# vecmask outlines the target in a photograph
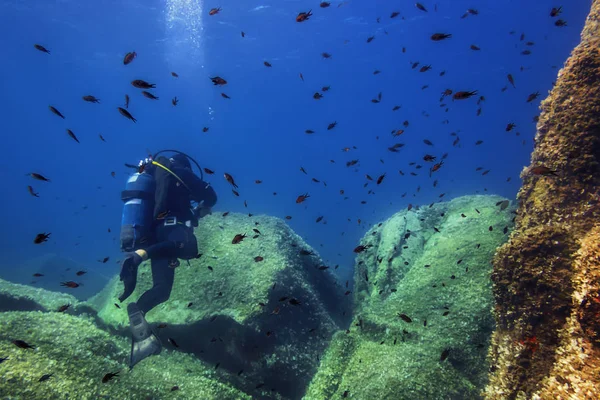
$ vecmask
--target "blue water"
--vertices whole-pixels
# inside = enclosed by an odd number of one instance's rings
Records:
[[[100,1],[0,0],[0,35],[2,40],[0,119],[4,152],[0,160],[0,177],[3,184],[0,218],[3,222],[0,273],[6,278],[34,258],[50,253],[61,254],[109,277],[118,271],[119,246],[118,239],[121,210],[120,193],[130,171],[122,163],[136,163],[148,153],[169,147],[187,152],[216,174],[207,177],[220,196],[215,210],[293,217],[289,225],[319,251],[328,265],[339,264],[342,278],[352,275],[353,250],[367,228],[411,203],[423,204],[473,193],[494,193],[514,199],[520,184],[519,173],[529,162],[535,131],[533,117],[572,48],[577,45],[590,0],[563,1],[565,28],[556,27],[549,13],[556,1],[437,1],[423,1],[429,12],[419,11],[411,1],[337,1],[324,10],[314,1]],[[439,106],[440,93],[446,89],[475,91],[484,96],[481,116],[477,116],[477,97],[457,102],[446,97],[448,112]],[[136,78],[156,84],[157,102],[146,98],[129,83]],[[430,179],[424,154],[441,155],[449,153],[442,168]],[[128,121],[117,112],[127,93],[131,98],[129,110],[139,122]],[[234,175],[241,197],[234,197],[222,173]],[[50,241],[37,246],[32,240],[40,232],[52,232]],[[434,32],[452,33],[452,38],[438,43],[429,40]],[[296,14],[313,8],[314,17],[296,24]],[[214,87],[208,77],[218,75],[229,81],[225,87]],[[49,184],[31,179],[27,173],[38,172],[52,179]],[[126,67],[122,61],[128,51],[137,51],[138,57]],[[324,85],[332,88],[318,101],[311,96]],[[365,173],[375,178],[386,172],[382,185],[366,180]],[[81,96],[96,95],[101,104],[85,103]],[[47,109],[52,104],[67,117],[61,120]],[[386,148],[398,142],[406,144],[397,154]],[[480,14],[460,18],[467,8],[477,8]],[[302,204],[294,203],[297,196],[306,192],[311,196]],[[35,42],[50,49],[50,56],[33,48]],[[526,104],[527,95],[539,91],[538,100]],[[79,137],[80,145],[67,136],[67,127]],[[516,90],[506,81],[508,72],[515,76]],[[221,6],[221,13],[209,17],[208,9]],[[389,135],[393,129],[406,129],[399,138]],[[40,194],[38,199],[27,193],[29,184]],[[431,63],[432,70],[420,74],[419,67]],[[357,167],[344,166],[351,159],[361,160]],[[370,102],[381,91],[383,100],[377,104]],[[96,261],[108,255],[112,261],[102,265]],[[517,124],[513,132],[504,131],[509,122]],[[175,108],[170,101],[175,95],[180,101]],[[327,125],[336,120],[337,126],[328,132]],[[461,140],[453,147],[453,131]],[[325,60],[320,53],[328,52],[333,56]],[[429,139],[435,146],[426,146],[422,139]],[[392,10],[402,14],[390,20]],[[419,171],[410,162],[424,165]],[[411,70],[411,61],[421,65]],[[328,184],[311,182],[313,177]],[[320,215],[325,223],[314,223]],[[470,50],[471,43],[482,50]]]

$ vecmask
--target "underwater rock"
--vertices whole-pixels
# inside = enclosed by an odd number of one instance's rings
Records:
[[[515,229],[508,243],[499,249],[494,259],[493,279],[496,302],[495,314],[497,325],[492,341],[490,382],[485,391],[487,399],[526,398],[555,399],[561,398],[596,399],[600,397],[600,151],[600,0],[595,0],[581,36],[581,42],[572,52],[547,99],[542,102],[531,166],[522,172],[523,185],[518,195],[520,206]]]
[[[232,383],[251,394],[258,382],[289,398],[300,398],[318,365],[318,359],[334,332],[338,330],[344,320],[343,312],[346,308],[350,316],[350,299],[336,283],[333,275],[314,251],[280,219],[266,216],[254,216],[232,213],[225,216],[213,214],[202,219],[196,231],[201,256],[188,263],[182,260],[176,270],[174,286],[169,300],[148,312],[147,319],[154,327],[165,344],[171,337],[178,345],[178,350],[194,354],[204,361],[220,365],[220,370],[230,373]],[[150,263],[146,262],[139,269],[137,287],[132,296],[118,308],[114,304],[124,288],[115,276],[103,291],[89,301],[104,322],[127,337],[129,333],[126,304],[137,299],[146,290],[152,286]],[[232,241],[237,234],[247,234],[241,242],[233,245]],[[248,386],[246,382],[251,376],[255,385]],[[242,379],[237,375],[240,370],[244,370]]]
[[[130,341],[117,335],[111,335],[97,327],[90,319],[59,313],[25,312],[2,312],[0,316],[0,360],[6,358],[0,364],[0,398],[39,399],[130,399],[134,400],[163,399],[235,400],[253,398],[227,385],[213,366],[202,362],[189,355],[178,352],[165,351],[138,365],[131,372],[127,368]],[[22,348],[15,345],[12,340],[20,340],[34,348]],[[119,373],[115,377],[103,383],[103,377],[109,373]],[[179,390],[173,391],[175,385]]]
[[[355,272],[355,309],[350,330],[336,334],[305,396],[306,400],[342,398],[346,390],[348,398],[371,399],[477,399],[487,382],[488,365],[486,361],[486,352],[494,326],[490,261],[496,248],[507,240],[514,216],[514,206],[501,205],[505,198],[479,195],[460,197],[447,202],[402,211],[367,232],[361,243],[367,249],[357,254]]]
[[[54,292],[47,290],[30,286],[13,283],[0,279],[0,312],[9,311],[56,311],[62,306],[69,304],[73,307],[77,307],[79,303],[75,297],[68,294]]]

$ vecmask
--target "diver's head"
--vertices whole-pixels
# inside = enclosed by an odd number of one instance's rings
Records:
[[[171,164],[172,162],[175,167],[186,168],[191,169],[191,165],[189,160],[185,155],[181,154],[177,154],[170,158]]]

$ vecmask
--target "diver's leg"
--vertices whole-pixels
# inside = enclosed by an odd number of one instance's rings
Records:
[[[146,313],[156,306],[168,300],[173,286],[174,278],[174,268],[171,268],[169,264],[169,259],[163,258],[158,259],[152,259],[151,263],[153,283],[153,287],[144,293],[138,300],[137,304],[143,313]]]
[[[151,355],[158,354],[161,352],[162,346],[160,341],[157,336],[153,333],[145,319],[144,314],[135,302],[129,303],[127,309],[130,322],[130,327],[132,335],[132,344],[130,358],[130,370],[139,362]]]

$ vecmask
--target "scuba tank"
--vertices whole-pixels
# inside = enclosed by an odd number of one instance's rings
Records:
[[[122,215],[120,238],[121,246],[122,251],[130,252],[138,249],[152,237],[153,233],[153,216],[155,200],[155,181],[152,171],[148,164],[142,161],[139,170],[131,175],[126,184],[125,189],[121,194],[121,198],[124,203]]]

